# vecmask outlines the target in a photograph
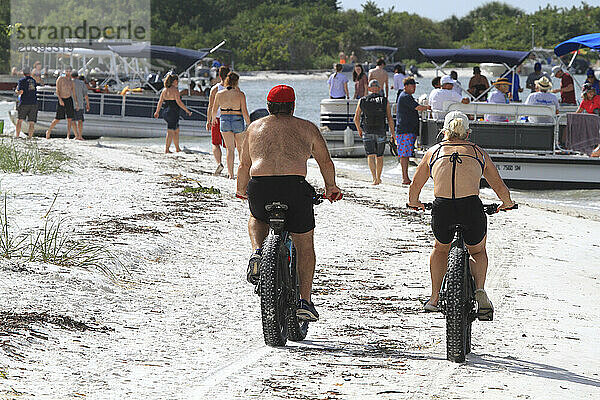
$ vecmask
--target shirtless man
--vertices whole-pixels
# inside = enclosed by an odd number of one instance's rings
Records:
[[[51,133],[54,127],[63,119],[65,119],[65,114],[67,121],[67,134],[66,138],[69,139],[72,126],[72,120],[74,116],[74,103],[73,98],[75,97],[74,86],[71,76],[71,70],[69,67],[66,71],[66,75],[59,77],[56,82],[56,93],[59,103],[57,107],[55,119],[54,119],[46,132],[46,138],[50,140]],[[75,129],[74,132],[78,132]]]
[[[386,64],[383,58],[379,58],[376,64],[376,68],[370,70],[368,74],[368,80],[369,82],[374,79],[378,81],[381,88],[382,88],[380,93],[387,98],[389,93],[389,85],[388,81],[389,77],[387,72],[384,68]]]
[[[215,116],[215,123],[211,123],[212,119],[212,109],[217,92],[227,89],[222,85],[231,69],[225,66],[221,66],[218,71],[218,76],[219,82],[210,88],[209,104],[207,108],[207,118],[206,129],[210,131],[211,133],[212,150],[214,158],[217,163],[217,167],[213,175],[219,175],[224,168],[222,161],[222,152],[221,147],[224,143],[220,130],[220,108]]]
[[[312,155],[318,164],[325,183],[325,195],[331,202],[341,199],[341,192],[335,181],[335,169],[325,142],[318,128],[311,122],[293,116],[295,101],[295,92],[290,86],[278,85],[271,89],[267,97],[267,105],[270,115],[253,122],[247,129],[247,137],[244,143],[238,172],[236,196],[243,199],[248,199],[251,215],[248,225],[249,234],[254,253],[250,259],[247,278],[252,284],[257,284],[260,278],[259,268],[261,257],[261,247],[268,234],[269,227],[264,206],[268,203],[278,201],[288,205],[286,228],[291,233],[297,253],[300,285],[300,300],[297,312],[298,318],[310,321],[317,321],[319,316],[311,300],[311,294],[315,265],[315,257],[313,236],[315,224],[313,206],[314,188],[304,180],[307,173],[307,161]]]

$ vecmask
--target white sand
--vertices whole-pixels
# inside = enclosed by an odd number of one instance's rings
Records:
[[[524,206],[518,210],[489,218],[489,268],[487,288],[496,309],[495,321],[474,324],[473,351],[464,365],[445,361],[445,323],[441,314],[422,314],[419,302],[429,294],[428,256],[431,246],[429,216],[405,211],[407,188],[387,183],[376,189],[366,183],[341,177],[338,184],[346,193],[345,201],[316,207],[317,268],[314,299],[323,320],[311,325],[307,341],[281,349],[267,348],[263,342],[258,298],[244,279],[249,247],[246,231],[247,205],[233,197],[233,183],[222,177],[211,177],[212,157],[200,154],[162,155],[159,148],[141,149],[127,144],[101,148],[93,142],[77,143],[55,140],[43,146],[61,149],[74,157],[65,173],[43,176],[2,174],[1,191],[9,194],[8,208],[13,230],[40,226],[56,192],[60,192],[53,214],[66,217],[74,236],[108,246],[130,271],[128,282],[115,283],[96,271],[1,259],[0,295],[3,300],[1,311],[40,312],[71,317],[92,326],[114,329],[107,332],[70,330],[42,323],[0,336],[0,398],[68,399],[231,399],[235,398],[328,399],[600,399],[600,349],[598,345],[600,305],[600,221]],[[223,195],[194,198],[180,195],[182,180],[171,177],[178,174],[221,189]],[[310,168],[309,181],[323,186],[317,169]]]

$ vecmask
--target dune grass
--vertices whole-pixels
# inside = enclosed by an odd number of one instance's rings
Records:
[[[105,246],[84,241],[73,237],[73,232],[69,232],[65,226],[64,219],[51,217],[51,211],[58,195],[56,195],[50,208],[44,217],[44,226],[27,233],[14,233],[10,228],[7,210],[7,196],[5,193],[4,202],[0,210],[0,257],[10,259],[14,258],[30,262],[42,262],[67,267],[76,267],[99,270],[115,282],[119,281],[113,270],[114,266],[126,270],[116,256],[109,251]]]
[[[0,139],[0,171],[10,173],[31,173],[46,174],[59,171],[61,167],[69,158],[64,154],[58,151],[50,150],[41,150],[38,146],[35,141],[31,140],[24,141],[5,137]]]

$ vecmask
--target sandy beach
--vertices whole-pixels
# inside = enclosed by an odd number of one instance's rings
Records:
[[[486,287],[496,309],[494,322],[474,322],[473,351],[464,365],[445,361],[445,321],[441,314],[424,314],[420,305],[430,292],[428,258],[432,243],[429,215],[406,210],[407,188],[388,181],[376,188],[341,170],[337,182],[345,193],[344,201],[316,207],[316,240],[317,266],[313,298],[322,319],[311,325],[306,341],[278,349],[264,346],[258,298],[244,278],[250,246],[246,230],[248,205],[234,197],[234,182],[213,175],[213,156],[198,152],[164,156],[159,147],[141,148],[131,144],[100,145],[94,141],[78,143],[61,140],[39,141],[40,147],[62,151],[71,157],[60,172],[44,175],[2,173],[0,191],[7,196],[7,212],[11,230],[25,232],[42,227],[46,218],[63,218],[64,229],[72,239],[103,246],[120,261],[111,266],[112,277],[97,269],[0,258],[0,314],[5,323],[0,326],[0,399],[474,399],[600,399],[600,301],[600,222],[594,215],[522,203],[519,210],[489,217],[488,247],[490,262]],[[218,189],[220,194],[186,193],[183,189],[200,185]],[[317,187],[324,187],[317,168],[311,165],[307,179]],[[432,192],[425,189],[422,200],[432,200]]]

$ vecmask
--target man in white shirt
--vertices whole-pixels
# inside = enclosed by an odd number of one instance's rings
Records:
[[[432,114],[434,119],[443,119],[447,113],[443,108],[445,102],[461,102],[465,104],[470,103],[468,98],[463,98],[453,90],[454,80],[448,75],[446,75],[441,78],[441,88],[432,90],[429,96],[429,104],[432,109]]]
[[[535,105],[555,106],[556,113],[558,114],[559,102],[557,97],[548,91],[552,88],[552,84],[550,80],[547,76],[542,76],[539,80],[534,81],[537,92],[530,93],[524,104]],[[553,123],[554,121],[552,117],[541,117],[529,116],[529,122],[536,123]]]

